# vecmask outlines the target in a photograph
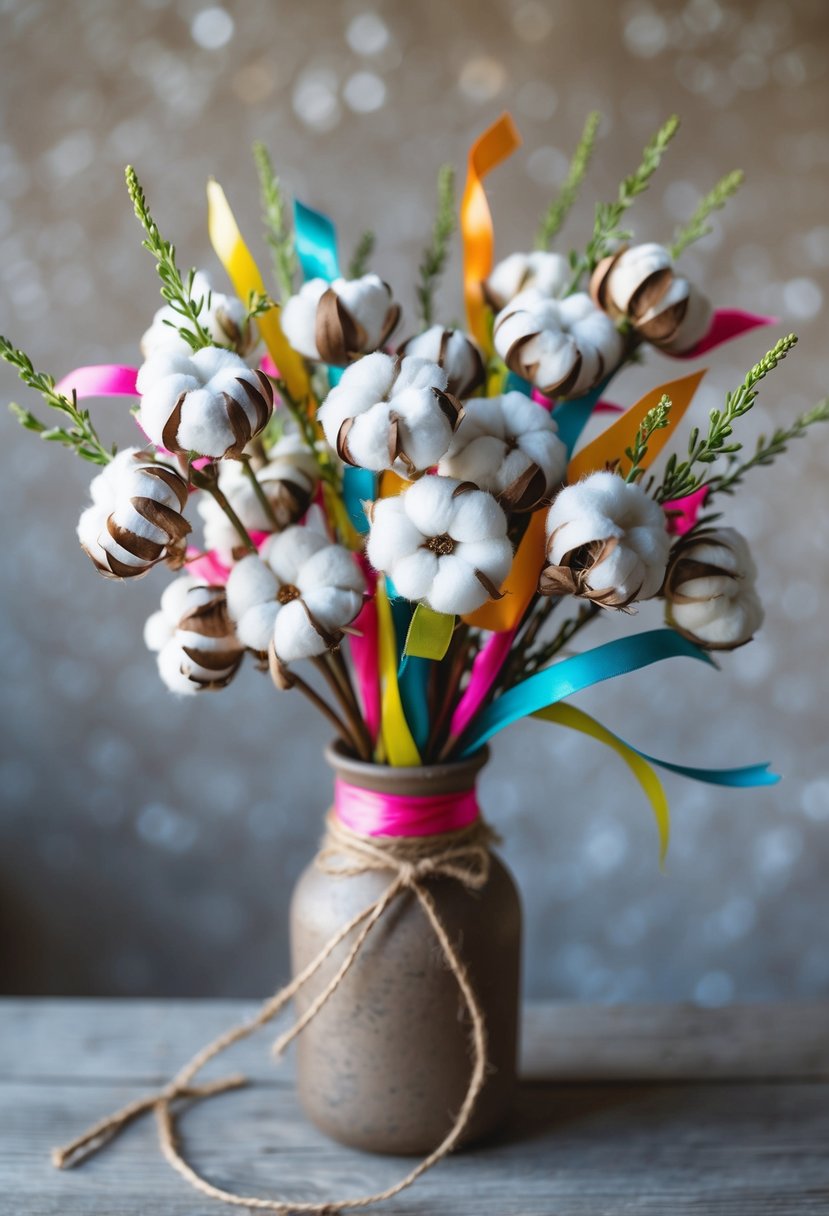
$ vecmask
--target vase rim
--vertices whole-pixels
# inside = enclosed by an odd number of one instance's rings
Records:
[[[433,764],[399,767],[360,760],[352,756],[341,741],[336,740],[325,749],[325,757],[337,777],[353,785],[383,793],[403,794],[414,797],[444,792],[466,791],[474,786],[477,776],[489,759],[489,748],[484,746],[469,757]]]

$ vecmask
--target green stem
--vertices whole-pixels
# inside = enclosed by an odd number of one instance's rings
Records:
[[[264,490],[251,463],[250,455],[244,454],[242,458],[244,472],[252,487],[258,501],[274,530],[278,531],[280,526],[275,514],[273,507]]]

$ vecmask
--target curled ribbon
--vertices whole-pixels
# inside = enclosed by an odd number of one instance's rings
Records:
[[[576,693],[605,680],[635,671],[662,660],[674,657],[688,657],[714,665],[708,653],[672,629],[662,628],[615,640],[554,664],[507,690],[482,712],[469,733],[461,756],[471,755],[496,733],[520,718],[531,715]]]
[[[469,329],[482,349],[488,354],[492,348],[482,284],[492,270],[494,243],[492,219],[483,185],[484,177],[519,147],[521,140],[510,114],[505,113],[476,139],[469,150],[466,182],[460,210],[460,223],[463,247],[464,295]]]
[[[207,184],[209,236],[215,252],[225,269],[240,299],[246,304],[252,294],[266,295],[262,276],[242,236],[223,190],[219,183],[211,179]],[[255,319],[263,340],[291,395],[298,401],[304,400],[310,393],[309,380],[303,359],[289,345],[280,325],[280,306],[276,305]]]
[[[138,368],[122,365],[92,365],[78,368],[64,376],[55,386],[55,390],[65,396],[71,396],[74,391],[78,399],[93,397],[122,396],[139,397],[137,382]]]

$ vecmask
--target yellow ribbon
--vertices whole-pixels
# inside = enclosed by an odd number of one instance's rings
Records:
[[[690,405],[699,382],[705,373],[704,369],[666,383],[651,390],[602,433],[573,457],[568,465],[567,480],[571,484],[591,473],[615,466],[623,477],[631,468],[624,454],[627,448],[632,446],[642,422],[649,410],[658,404],[663,395],[667,395],[672,401],[668,427],[654,432],[649,439],[647,455],[642,462],[642,467],[647,467],[660,452]]]
[[[463,618],[467,624],[495,632],[504,632],[515,627],[523,615],[538,586],[539,574],[544,564],[546,539],[545,526],[547,508],[533,512],[526,531],[516,551],[510,571],[502,587],[503,598],[499,600],[489,600],[480,608]]]
[[[569,704],[557,703],[534,713],[534,717],[559,724],[583,733],[612,748],[628,766],[639,783],[651,806],[658,829],[660,845],[660,865],[664,864],[670,838],[670,814],[668,801],[658,776],[647,761],[589,715]]]
[[[460,212],[460,220],[463,248],[464,295],[469,329],[484,352],[490,354],[492,346],[487,319],[487,307],[484,300],[482,284],[492,271],[494,241],[492,220],[482,181],[487,174],[520,146],[521,139],[510,115],[505,113],[472,144],[468,156],[467,176]]]
[[[398,681],[398,660],[395,629],[391,611],[383,579],[378,578],[375,594],[378,622],[378,656],[382,689],[381,712],[381,734],[384,754],[389,764],[396,767],[417,766],[421,764],[421,757],[405,717]]]
[[[225,269],[239,298],[246,304],[252,292],[261,295],[266,295],[264,280],[241,234],[222,187],[212,178],[207,185],[209,236],[215,252]],[[269,352],[292,396],[298,403],[308,397],[310,389],[307,371],[303,359],[289,345],[281,327],[279,305],[275,306],[256,319],[259,330]]]

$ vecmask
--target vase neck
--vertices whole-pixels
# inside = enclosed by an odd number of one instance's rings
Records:
[[[484,749],[473,757],[457,762],[403,768],[357,761],[335,745],[327,750],[326,757],[335,771],[334,815],[347,828],[360,835],[371,837],[421,837],[458,831],[469,827],[480,818],[475,786],[477,776],[489,755]]]
[[[334,813],[339,821],[350,830],[363,836],[414,837],[440,835],[469,827],[476,822],[480,815],[474,784],[465,791],[434,792],[422,795],[385,792],[369,789],[339,777],[335,780]]]

